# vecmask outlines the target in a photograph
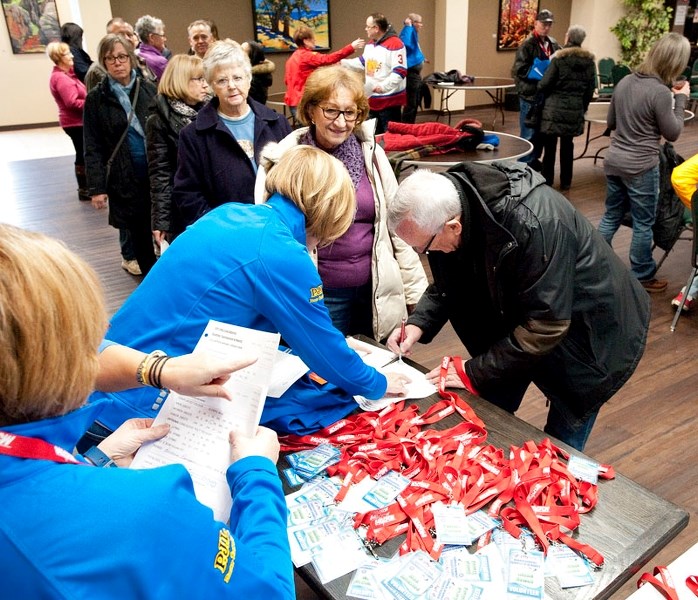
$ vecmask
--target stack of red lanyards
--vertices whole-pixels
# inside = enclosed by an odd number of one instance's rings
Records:
[[[501,519],[504,528],[518,539],[522,527],[529,528],[545,552],[552,541],[561,542],[582,553],[599,568],[604,562],[603,556],[590,546],[582,543],[569,535],[580,525],[580,515],[591,510],[597,502],[597,485],[575,479],[564,463],[570,456],[547,439],[538,444],[528,440],[522,447],[511,447],[507,458],[503,449],[486,444],[487,434],[484,424],[465,401],[456,394],[445,390],[445,370],[443,366],[439,392],[443,399],[420,415],[417,405],[406,406],[403,400],[378,412],[366,412],[348,417],[310,436],[286,436],[281,439],[282,451],[297,451],[328,442],[342,449],[340,462],[327,469],[329,474],[343,476],[343,484],[336,498],[338,502],[344,498],[350,486],[370,475],[376,479],[392,469],[411,480],[409,486],[387,507],[356,515],[354,525],[367,527],[367,542],[379,545],[400,534],[407,534],[399,553],[420,549],[437,559],[442,549],[433,535],[434,520],[430,505],[437,501],[461,503],[469,515],[489,504],[488,515]],[[423,427],[439,421],[457,411],[465,420],[450,429],[438,430]],[[615,477],[612,466],[600,465],[598,477],[610,479]],[[487,537],[480,540],[480,545],[489,541]]]

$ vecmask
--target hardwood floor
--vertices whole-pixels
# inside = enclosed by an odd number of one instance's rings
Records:
[[[670,333],[669,326],[674,312],[669,302],[684,283],[690,270],[690,242],[679,241],[660,270],[660,277],[670,280],[666,293],[652,295],[652,319],[646,352],[632,378],[602,410],[586,448],[587,454],[602,462],[612,464],[619,472],[690,512],[691,519],[687,528],[644,567],[649,571],[655,565],[668,563],[698,540],[698,363],[698,315],[690,313],[681,317],[676,333]],[[94,267],[102,280],[110,313],[114,312],[137,284],[138,280],[121,269],[117,231],[108,226],[106,212],[95,211],[90,204],[78,202],[71,156],[0,163],[0,220],[60,238]],[[592,159],[575,160],[573,186],[567,197],[596,226],[604,211],[605,179],[601,162],[594,166]],[[445,328],[433,343],[418,348],[413,357],[426,366],[435,366],[444,354],[457,354],[465,352],[450,328]],[[544,399],[537,390],[531,389],[517,415],[542,428],[547,412]],[[681,155],[689,157],[698,151],[698,122],[688,122],[682,135],[675,145]],[[630,230],[622,227],[615,242],[616,251],[627,264]],[[491,108],[468,109],[467,115],[491,124]],[[518,133],[518,113],[508,113],[502,132]],[[613,598],[625,598],[636,588],[635,578],[626,584]],[[299,581],[298,598],[314,598],[313,594]],[[603,138],[590,144],[591,155],[608,141]],[[576,143],[577,155],[584,144],[581,137]]]

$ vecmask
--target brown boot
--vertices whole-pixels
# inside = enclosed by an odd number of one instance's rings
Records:
[[[75,173],[78,184],[78,188],[79,200],[84,201],[90,201],[91,197],[87,188],[85,165],[75,165]]]

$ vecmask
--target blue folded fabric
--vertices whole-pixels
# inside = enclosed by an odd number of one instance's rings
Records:
[[[488,144],[495,146],[498,146],[500,143],[500,138],[495,134],[491,133],[489,134],[485,134],[483,138],[481,143]]]

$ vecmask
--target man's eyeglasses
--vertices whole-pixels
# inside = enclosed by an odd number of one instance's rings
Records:
[[[355,122],[359,116],[359,111],[351,109],[347,110],[342,110],[320,106],[321,111],[326,118],[332,121],[336,120],[341,114],[347,123]]]
[[[126,63],[129,59],[129,54],[120,54],[113,56],[105,56],[104,59],[105,63],[112,65],[116,63]]]
[[[428,243],[425,245],[423,249],[416,251],[420,254],[428,254],[433,243],[435,239],[439,232],[436,232],[430,239]]]
[[[220,78],[213,82],[215,87],[222,88],[228,87],[229,83],[235,84],[234,85],[239,88],[245,81],[245,77],[235,76],[231,78]]]

